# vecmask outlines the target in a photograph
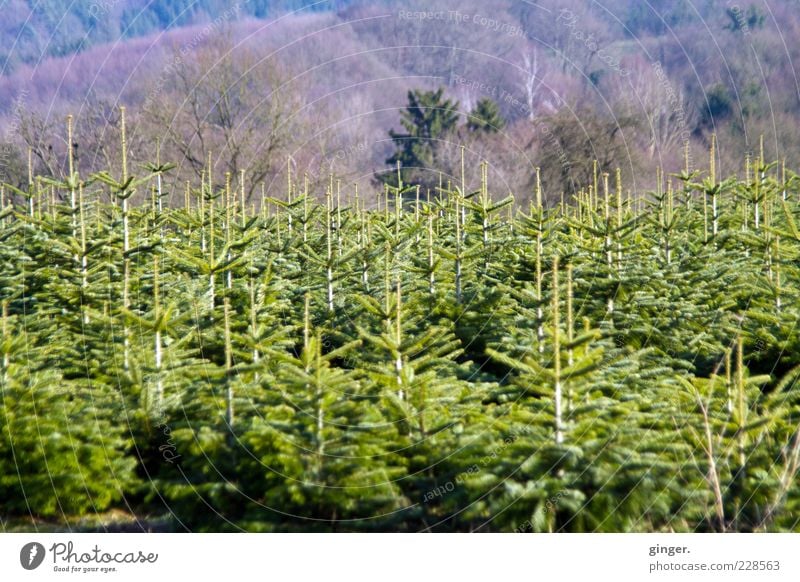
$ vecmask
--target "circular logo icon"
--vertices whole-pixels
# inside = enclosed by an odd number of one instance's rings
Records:
[[[20,562],[23,568],[27,570],[33,570],[41,565],[45,557],[45,549],[43,545],[37,542],[30,542],[23,546],[20,552]]]

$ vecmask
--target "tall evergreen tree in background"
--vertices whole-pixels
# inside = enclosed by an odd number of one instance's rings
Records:
[[[456,129],[458,118],[458,103],[444,98],[444,87],[434,91],[412,90],[408,92],[408,104],[405,110],[401,112],[401,123],[406,132],[389,131],[390,137],[395,143],[397,150],[386,162],[394,167],[399,161],[401,168],[401,176],[404,183],[434,184],[438,179],[432,169],[436,166],[437,152],[448,133]],[[396,179],[396,174],[388,172],[384,180],[392,184]]]
[[[471,131],[475,132],[480,131],[487,133],[496,133],[500,131],[505,127],[506,123],[500,112],[499,108],[496,102],[489,98],[483,98],[478,101],[475,107],[470,113],[467,123],[467,128]]]

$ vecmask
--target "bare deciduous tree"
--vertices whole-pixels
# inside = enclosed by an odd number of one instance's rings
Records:
[[[536,116],[536,110],[537,100],[546,81],[545,77],[547,73],[540,61],[536,47],[523,51],[522,85],[524,90],[529,121],[534,121]]]
[[[627,77],[617,76],[613,90],[615,94],[614,101],[624,109],[626,114],[634,116],[642,120],[641,126],[647,133],[646,151],[651,159],[669,154],[673,155],[681,152],[684,142],[689,139],[692,129],[696,124],[695,114],[686,99],[682,90],[671,81],[658,63],[654,65],[643,65],[633,70]]]
[[[160,93],[144,113],[153,131],[159,132],[167,150],[172,148],[175,159],[184,160],[190,171],[199,177],[206,168],[209,153],[216,162],[215,175],[220,177],[228,171],[236,181],[243,170],[246,175],[246,192],[249,200],[262,183],[281,170],[286,161],[287,149],[295,135],[298,123],[296,113],[300,108],[302,91],[288,81],[289,74],[271,59],[261,57],[250,48],[234,46],[227,37],[219,36],[197,50],[190,61],[180,60],[180,66],[174,66],[168,85],[172,89]],[[179,62],[177,55],[173,62]]]

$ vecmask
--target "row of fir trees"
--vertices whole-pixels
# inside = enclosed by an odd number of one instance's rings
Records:
[[[657,190],[633,198],[616,175],[600,171],[574,199],[546,204],[539,184],[527,206],[492,192],[485,163],[480,185],[445,179],[429,198],[401,178],[371,197],[331,178],[325,193],[309,193],[306,179],[289,174],[285,193],[250,201],[244,197],[246,176],[214,176],[210,166],[199,182],[165,186],[172,164],[128,168],[123,130],[121,170],[81,176],[71,157],[64,178],[31,177],[28,190],[3,186],[0,217],[0,515],[3,527],[100,527],[111,508],[132,516],[132,528],[269,531],[797,531],[800,512],[800,388],[798,179],[793,173],[759,158],[747,161],[745,176],[720,180],[711,167],[659,177]]]

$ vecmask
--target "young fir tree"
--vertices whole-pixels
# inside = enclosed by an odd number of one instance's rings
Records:
[[[299,356],[282,355],[273,379],[268,382],[271,394],[242,437],[247,452],[240,465],[243,489],[252,500],[246,518],[258,530],[271,521],[273,529],[287,531],[373,529],[404,504],[394,480],[401,474],[400,467],[393,465],[384,447],[392,440],[393,427],[382,419],[373,395],[362,386],[351,371],[334,366],[332,362],[354,350],[358,343],[351,343],[323,354],[321,331],[312,328],[306,315],[302,350]]]
[[[48,345],[37,346],[24,342],[25,316],[9,315],[7,300],[2,303],[2,342],[0,348],[0,493],[4,501],[4,513],[40,518],[55,517],[72,524],[87,514],[102,512],[136,488],[137,482],[134,472],[135,462],[127,453],[130,442],[126,435],[126,426],[118,420],[125,410],[118,394],[88,380],[66,380],[51,366],[43,365],[47,360]]]

